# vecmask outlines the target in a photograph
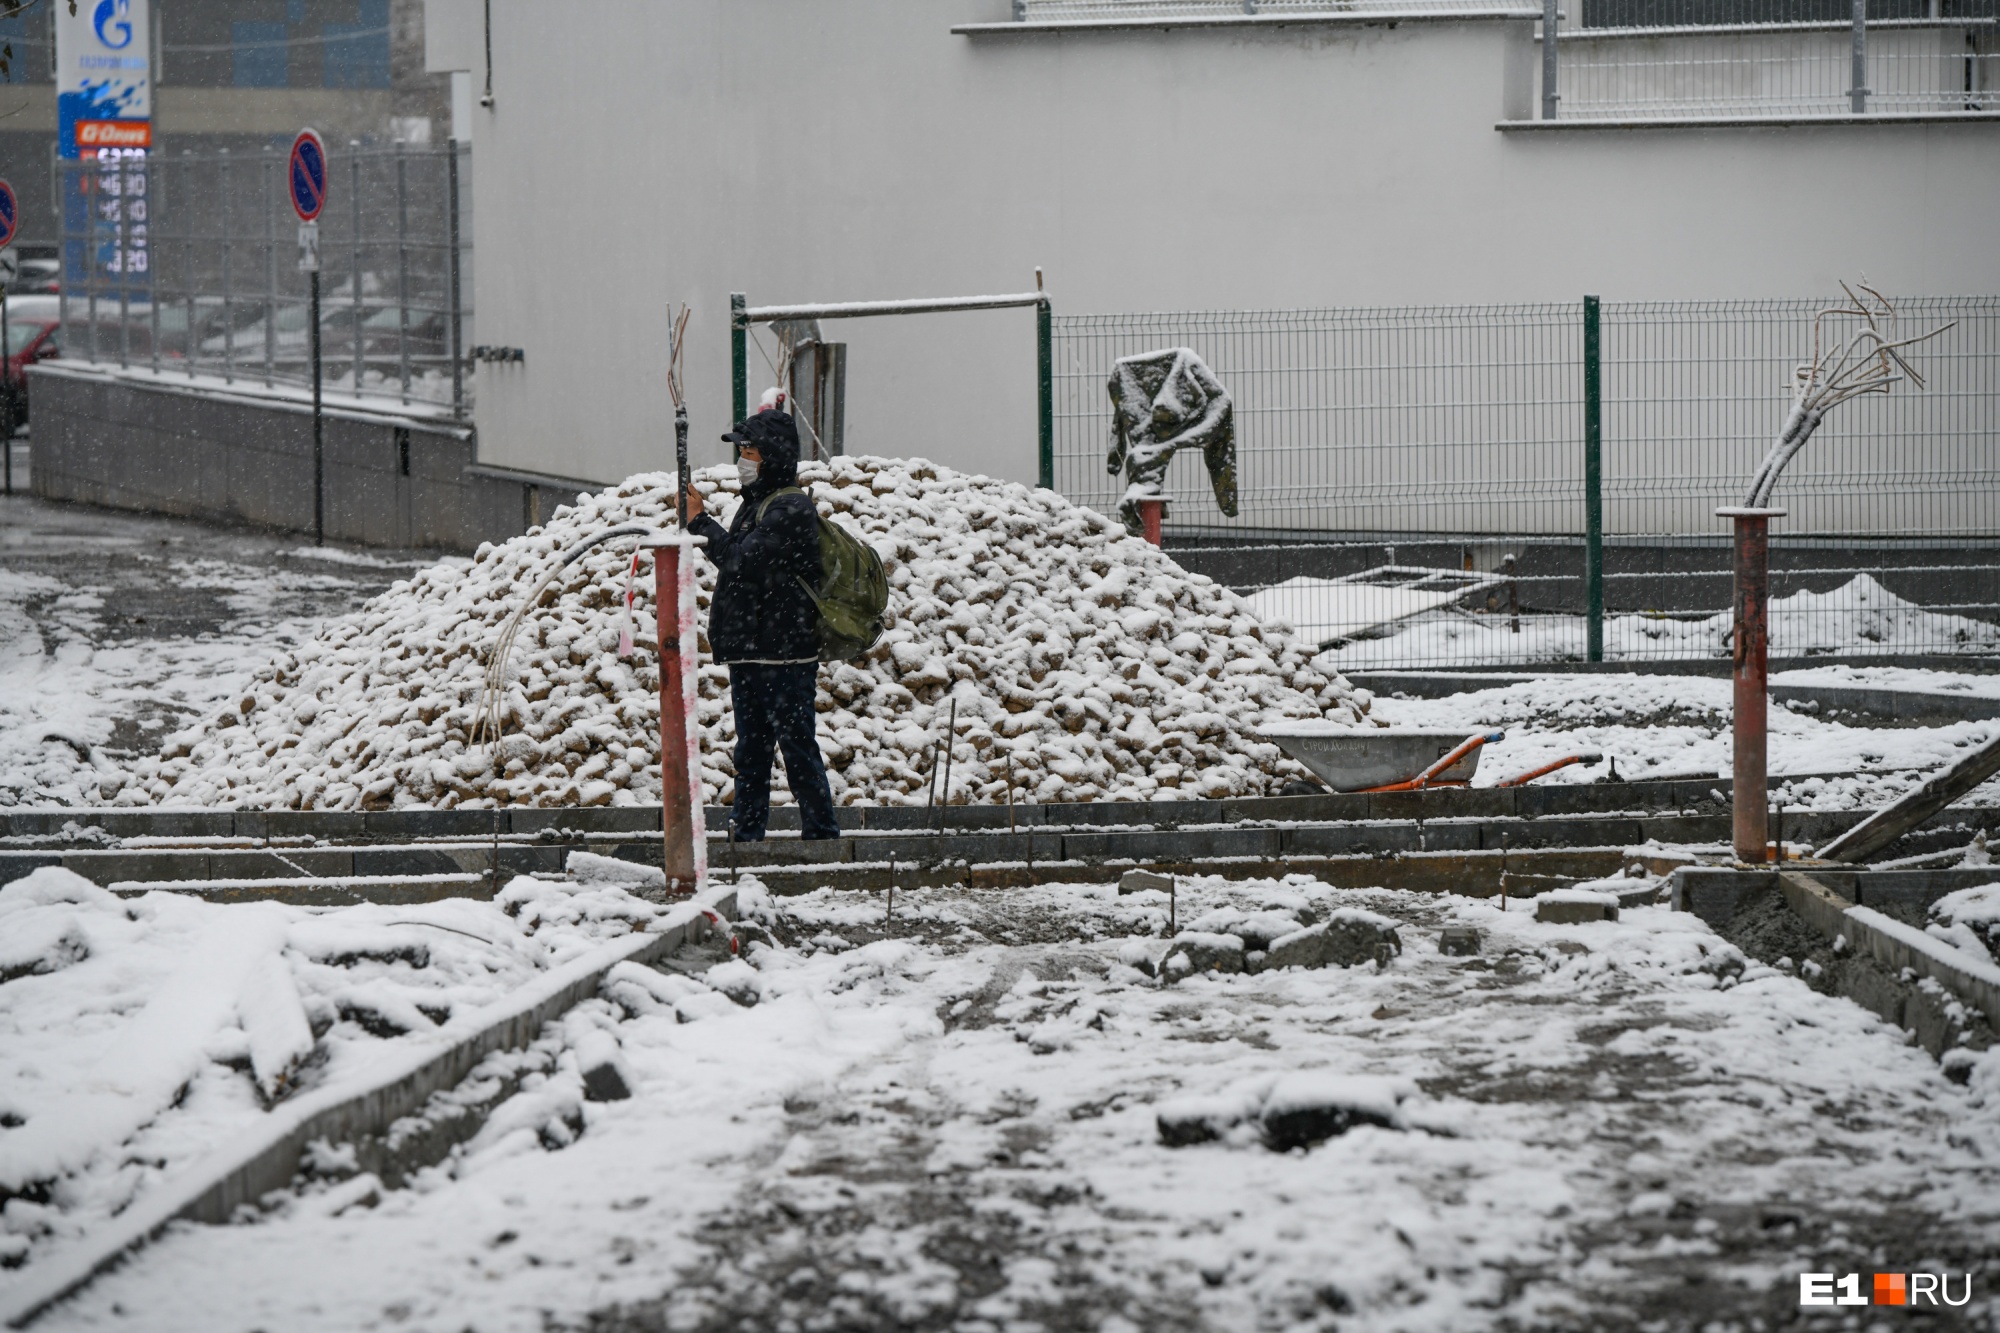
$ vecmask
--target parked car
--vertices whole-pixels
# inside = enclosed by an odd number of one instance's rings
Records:
[[[7,357],[0,378],[0,386],[13,401],[13,419],[17,424],[28,416],[26,366],[60,356],[60,329],[57,298],[53,296],[14,296],[10,293],[7,303]]]
[[[57,293],[60,289],[61,264],[57,258],[23,257],[18,260],[18,270],[15,278],[8,286],[9,297]]]

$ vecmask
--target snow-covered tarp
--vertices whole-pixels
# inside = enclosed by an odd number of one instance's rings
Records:
[[[1004,802],[1009,759],[1019,795],[1036,801],[1261,795],[1306,774],[1254,732],[1267,722],[1334,717],[1359,722],[1366,705],[1287,631],[1268,629],[1241,598],[1058,494],[912,461],[848,457],[800,468],[823,514],[849,525],[883,552],[891,583],[891,627],[865,660],[823,669],[819,737],[839,803],[923,802],[932,749],[956,700],[951,799]],[[658,685],[653,651],[620,661],[621,597],[632,544],[612,541],[572,564],[526,621],[511,655],[498,754],[471,740],[482,677],[500,624],[576,542],[615,526],[666,524],[673,509],[672,476],[646,473],[558,510],[544,527],[479,551],[468,568],[444,563],[415,575],[264,669],[241,698],[170,741],[115,794],[118,802],[347,808],[498,803],[555,806],[635,803],[658,799]],[[713,802],[730,792],[734,733],[724,669],[705,662],[699,676],[704,794]],[[708,503],[725,510],[738,485],[732,468],[697,474]],[[699,600],[705,609],[715,571],[701,560]],[[651,579],[642,579],[639,615],[652,624]]]

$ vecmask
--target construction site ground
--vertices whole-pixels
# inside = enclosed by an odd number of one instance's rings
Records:
[[[2000,1056],[1941,1063],[1897,1023],[1812,983],[1770,922],[1718,923],[1638,893],[1614,921],[1539,921],[1538,892],[1639,867],[1634,886],[1727,840],[1727,682],[1696,677],[1542,678],[1437,699],[1380,697],[1376,717],[1410,726],[1506,727],[1486,780],[1572,747],[1623,755],[1626,779],[1403,796],[1020,809],[849,810],[850,836],[820,848],[783,834],[759,848],[710,840],[717,877],[742,881],[740,958],[710,947],[661,964],[652,990],[610,987],[577,1007],[621,1049],[631,1097],[586,1097],[576,1026],[550,1025],[546,1068],[482,1111],[479,1132],[393,1188],[325,1163],[220,1226],[181,1223],[38,1318],[35,1328],[564,1330],[945,1329],[1751,1330],[1896,1327],[1880,1311],[1799,1306],[1800,1273],[1971,1272],[1972,1302],[1922,1314],[1924,1328],[2000,1329]],[[11,501],[0,563],[0,615],[38,635],[37,661],[0,657],[0,774],[25,780],[0,822],[0,882],[67,871],[116,894],[91,907],[109,921],[168,890],[226,913],[252,903],[293,923],[461,903],[460,933],[530,928],[521,905],[573,897],[580,922],[647,888],[567,874],[574,853],[657,867],[657,809],[361,812],[93,810],[90,775],[228,695],[274,646],[405,574],[418,555],[304,553],[295,541]],[[1778,712],[1772,751],[1792,840],[1817,843],[1988,733],[1977,717],[1891,728]],[[0,1205],[0,1300],[168,1175],[176,1124],[233,1123],[198,1095],[168,1108],[107,1170]],[[1382,918],[1399,944],[1376,963],[1158,979],[1173,931],[1215,932],[1248,914],[1317,922]],[[1306,1145],[1273,1142],[1255,1109],[1306,1094],[1375,1115]],[[1950,859],[2000,813],[1991,783],[1892,852]],[[1179,873],[1174,892],[1119,893],[1116,879],[1138,863]],[[372,945],[392,980],[422,971],[393,939]],[[386,1044],[426,1038],[415,1017],[368,1030]],[[1190,1115],[1216,1131],[1186,1144],[1164,1127]],[[1441,948],[1451,926],[1480,932],[1475,954]]]

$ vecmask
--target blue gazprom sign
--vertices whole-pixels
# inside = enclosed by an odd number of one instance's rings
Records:
[[[134,35],[131,14],[132,0],[101,0],[93,14],[93,28],[100,43],[111,50],[119,50],[130,46]]]
[[[141,301],[150,297],[150,185],[146,159],[151,147],[151,19],[148,0],[82,0],[73,7],[59,0],[51,5],[56,30],[58,155],[79,165],[63,172],[63,260],[65,290]]]
[[[59,156],[72,159],[91,157],[106,149],[145,150],[151,146],[150,0],[85,0],[72,15],[64,3],[52,5],[56,25]]]

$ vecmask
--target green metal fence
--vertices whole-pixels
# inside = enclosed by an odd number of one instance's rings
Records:
[[[1182,562],[1250,594],[1266,615],[1291,620],[1345,666],[1463,666],[1570,659],[1679,659],[1727,655],[1728,531],[1713,509],[1736,502],[1784,419],[1794,367],[1811,355],[1816,300],[1622,304],[1588,298],[1560,304],[1053,317],[1053,476],[1065,495],[1112,513],[1125,483],[1105,470],[1111,415],[1106,383],[1116,358],[1178,345],[1194,349],[1235,399],[1240,514],[1220,515],[1198,460],[1177,460],[1169,474],[1168,544]],[[1878,657],[2000,653],[2000,297],[1896,299],[1904,332],[1952,325],[1914,358],[1928,381],[1839,407],[1785,474],[1773,547],[1774,653],[1783,656]]]

